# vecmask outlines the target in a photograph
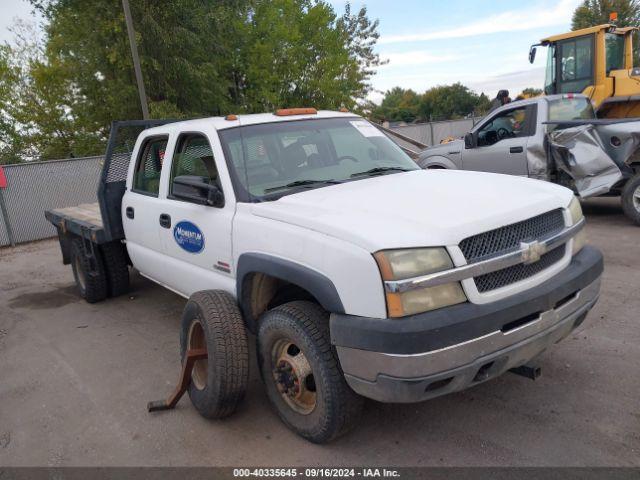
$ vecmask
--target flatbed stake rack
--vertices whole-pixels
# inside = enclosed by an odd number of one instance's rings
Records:
[[[191,374],[196,361],[206,359],[207,357],[207,349],[193,349],[186,352],[185,360],[182,367],[181,373],[177,387],[169,397],[165,400],[161,400],[148,402],[147,407],[148,412],[152,412],[173,409],[177,404],[188,388],[191,381]]]

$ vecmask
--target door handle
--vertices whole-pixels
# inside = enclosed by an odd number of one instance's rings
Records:
[[[135,214],[134,213],[134,208],[132,207],[126,207],[126,216],[131,219],[134,219]]]
[[[160,215],[159,220],[160,225],[164,228],[170,228],[171,226],[171,219],[170,215],[164,213]]]
[[[522,153],[523,151],[523,147],[521,146],[517,146],[515,147],[510,147],[510,153]]]

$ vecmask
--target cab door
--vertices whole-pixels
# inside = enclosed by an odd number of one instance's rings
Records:
[[[199,132],[179,133],[175,141],[175,146],[166,178],[163,174],[161,207],[158,213],[161,243],[165,255],[163,283],[173,290],[186,296],[203,289],[220,289],[235,293],[235,281],[232,275],[232,252],[231,233],[233,217],[235,212],[235,203],[232,192],[224,188],[218,172],[222,170],[223,154],[219,148],[214,156],[211,139],[215,134],[210,135]],[[196,177],[218,187],[225,197],[224,207],[217,207],[206,205],[175,195],[173,182],[176,177]]]
[[[163,251],[157,218],[160,208],[159,191],[162,167],[169,138],[168,134],[155,134],[142,138],[136,159],[132,159],[132,164],[128,177],[126,190],[122,200],[122,216],[128,254],[134,267],[144,275],[156,280],[161,276],[163,268]]]
[[[475,133],[478,145],[473,148],[465,148],[462,153],[463,169],[523,176],[528,176],[527,149],[527,144],[530,138],[535,134],[536,112],[536,105],[530,104],[502,111],[484,121]]]

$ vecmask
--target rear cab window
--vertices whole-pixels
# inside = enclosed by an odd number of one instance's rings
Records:
[[[132,190],[134,192],[157,197],[159,192],[160,177],[166,151],[168,140],[168,136],[164,135],[149,138],[145,140],[139,153],[133,175]]]
[[[548,121],[553,122],[560,122],[573,120],[594,119],[596,116],[592,105],[588,98],[584,97],[574,97],[569,96],[565,97],[548,100]]]

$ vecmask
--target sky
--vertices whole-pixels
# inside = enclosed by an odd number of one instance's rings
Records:
[[[571,13],[582,0],[481,0],[351,0],[352,12],[366,5],[370,18],[379,20],[380,37],[376,50],[389,63],[379,68],[371,83],[375,90],[369,97],[379,103],[385,91],[397,86],[421,92],[433,86],[460,82],[477,92],[494,97],[499,89],[508,89],[514,98],[525,87],[542,87],[546,52],[540,47],[535,63],[530,65],[527,58],[530,45],[538,42],[541,38],[570,30]],[[0,42],[11,41],[13,36],[9,30],[16,18],[32,19],[32,9],[26,0],[0,0]],[[328,0],[340,15],[344,10],[346,0]]]

